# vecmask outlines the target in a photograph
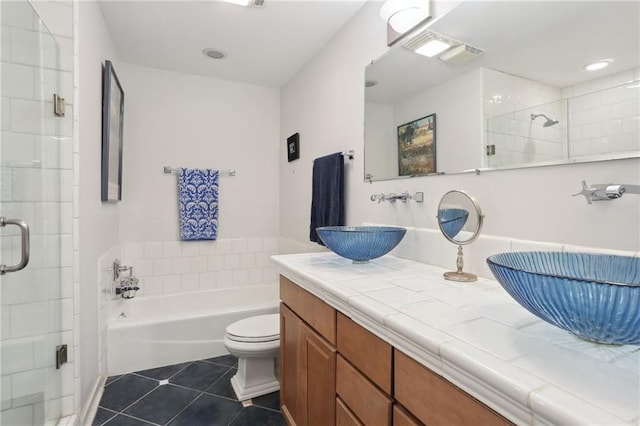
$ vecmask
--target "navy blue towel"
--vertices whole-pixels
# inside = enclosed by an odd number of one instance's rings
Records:
[[[322,240],[317,236],[316,228],[326,226],[340,226],[345,224],[344,189],[344,162],[342,153],[336,153],[315,159],[313,164],[312,195],[310,229],[310,240],[323,245]]]

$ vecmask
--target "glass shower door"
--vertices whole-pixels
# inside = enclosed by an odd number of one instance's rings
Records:
[[[61,415],[62,389],[68,387],[69,365],[56,366],[56,350],[72,332],[72,326],[66,318],[73,306],[70,267],[62,268],[66,260],[61,248],[70,240],[71,227],[64,213],[70,212],[72,188],[61,187],[61,175],[65,161],[61,147],[69,139],[61,133],[62,118],[54,114],[54,94],[58,93],[60,74],[58,45],[28,2],[24,1],[0,1],[1,50],[0,57],[2,125],[0,139],[0,266],[0,337],[0,404],[0,425],[36,425],[55,424]]]

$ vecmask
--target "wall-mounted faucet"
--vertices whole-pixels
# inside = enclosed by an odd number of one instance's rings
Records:
[[[121,265],[120,259],[115,259],[113,263],[113,275],[114,279],[113,281],[115,289],[115,294],[128,299],[135,297],[136,293],[139,289],[138,282],[139,284],[139,279],[133,276],[133,267]],[[122,272],[129,272],[129,276],[121,276]]]
[[[624,193],[636,194],[640,194],[640,185],[618,184],[596,184],[588,186],[584,180],[582,182],[582,190],[578,193],[572,195],[575,196],[582,195],[587,199],[588,204],[592,204],[593,201],[608,201],[621,198]]]
[[[392,193],[386,194],[382,193],[378,194],[374,194],[370,196],[371,201],[378,201],[378,203],[385,201],[389,201],[393,203],[398,200],[399,200],[405,203],[410,200],[413,200],[420,203],[424,201],[424,192],[418,192],[411,194],[406,190],[401,194]]]

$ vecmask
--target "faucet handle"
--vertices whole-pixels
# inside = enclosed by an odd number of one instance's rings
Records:
[[[576,194],[572,194],[572,196],[576,196],[583,195],[588,203],[588,204],[592,204],[592,199],[597,189],[596,188],[592,188],[587,186],[586,181],[583,180],[581,183],[582,185],[582,190]]]

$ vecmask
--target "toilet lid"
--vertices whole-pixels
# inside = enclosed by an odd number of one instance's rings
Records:
[[[232,340],[243,342],[262,342],[278,340],[280,331],[279,314],[270,314],[251,317],[238,321],[230,325],[226,329],[227,337]]]

